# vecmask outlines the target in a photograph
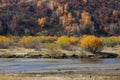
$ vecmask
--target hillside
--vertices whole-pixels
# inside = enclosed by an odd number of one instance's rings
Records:
[[[119,35],[120,33],[120,1],[118,0],[74,0],[0,0],[0,35],[17,35],[21,36],[26,35],[54,35],[58,36],[63,35],[75,35],[79,36],[84,34],[103,35],[107,35],[105,36],[112,35]]]

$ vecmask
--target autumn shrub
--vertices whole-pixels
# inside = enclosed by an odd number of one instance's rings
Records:
[[[19,43],[23,44],[30,43],[38,40],[36,39],[38,38],[31,36],[24,36],[20,39]]]
[[[49,43],[53,42],[57,40],[57,37],[53,36],[39,36],[39,41],[43,43]]]
[[[18,36],[9,36],[10,39],[16,43],[18,43],[20,39],[20,37]]]
[[[77,43],[79,39],[76,37],[70,37],[69,39],[71,44],[76,44]]]
[[[23,47],[30,48],[35,48],[37,44],[38,46],[39,44],[38,45],[39,37],[28,36],[24,36],[20,39],[19,43],[23,45],[25,46]]]
[[[67,36],[62,36],[58,38],[56,42],[56,44],[60,45],[62,47],[66,47],[70,46],[71,43],[69,37]]]
[[[50,36],[25,36],[21,38],[19,42],[21,44],[28,48],[36,48],[37,47],[38,49],[38,45],[39,47],[41,43],[50,43],[54,42],[57,38],[58,37]]]
[[[99,38],[95,36],[91,35],[89,36],[83,36],[80,40],[80,45],[82,48],[94,53],[95,53],[100,50],[101,50],[101,49],[103,45],[102,40]]]
[[[11,38],[3,36],[0,36],[0,48],[8,48],[13,41]]]
[[[56,42],[56,43],[62,47],[63,48],[67,47],[66,48],[67,50],[70,46],[75,45],[78,43],[79,39],[76,37],[72,36],[70,37],[66,36],[62,36],[58,38]]]

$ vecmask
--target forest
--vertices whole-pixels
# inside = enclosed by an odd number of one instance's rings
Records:
[[[64,35],[73,36],[78,36],[86,34],[94,35],[99,36],[110,36],[119,35],[120,33],[120,1],[118,0],[72,0],[0,0],[0,35],[11,36],[27,36],[29,35],[36,36],[40,35],[39,36],[43,35],[46,36],[50,35],[51,36],[60,36]]]

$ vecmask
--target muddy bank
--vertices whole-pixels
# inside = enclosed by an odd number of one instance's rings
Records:
[[[112,49],[113,49],[115,48],[106,47],[100,52],[95,54],[91,53],[80,48],[76,47],[75,50],[66,50],[60,49],[56,50],[52,50],[44,48],[38,49],[40,50],[33,49],[29,49],[21,47],[13,47],[15,48],[5,49],[0,49],[0,58],[54,58],[58,59],[63,58],[115,58],[120,57],[120,56],[119,52],[116,52],[120,49],[119,48],[113,51]],[[110,48],[111,50],[109,50]]]
[[[0,74],[0,80],[120,80],[120,76],[118,75],[99,75],[85,74],[70,74],[66,73],[68,74],[65,73],[63,74]]]

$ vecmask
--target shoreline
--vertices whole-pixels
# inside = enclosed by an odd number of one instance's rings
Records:
[[[69,50],[59,49],[59,50],[55,52],[50,50],[51,49],[43,48],[39,50],[29,48],[19,47],[13,47],[15,48],[5,49],[0,49],[0,58],[48,58],[59,59],[63,59],[78,58],[86,58],[95,59],[110,58],[120,58],[120,56],[119,52],[117,52],[118,49],[119,51],[119,47],[117,50],[116,48],[116,51],[113,51],[114,47],[113,48],[109,47],[104,48],[101,52],[98,52],[95,54],[89,52],[77,47],[77,49],[75,50],[71,50],[73,51]]]
[[[12,74],[14,73],[6,74],[1,74],[0,72],[0,79],[3,80],[119,80],[120,79],[120,75],[100,75],[86,74],[81,74],[71,73],[67,73],[59,74],[61,73],[57,74],[59,73],[55,74]]]

